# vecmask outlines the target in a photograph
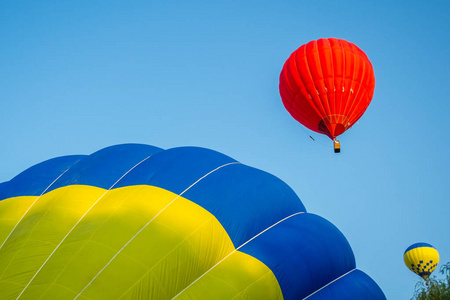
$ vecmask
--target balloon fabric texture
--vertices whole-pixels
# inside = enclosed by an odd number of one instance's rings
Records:
[[[108,147],[90,155],[76,155],[54,158],[31,167],[9,181],[0,184],[0,299],[303,299],[359,299],[386,299],[378,285],[367,275],[356,268],[354,255],[345,237],[334,225],[317,215],[308,213],[300,200],[290,187],[273,175],[245,165],[219,152],[199,147],[182,147],[165,150],[153,146],[138,144],[125,144]]]
[[[422,243],[416,243],[410,246],[405,250],[404,255],[404,261],[406,266],[413,272],[421,277],[426,280],[436,268],[439,262],[439,254],[437,250],[430,244],[420,242]]]
[[[280,75],[279,89],[284,106],[293,118],[309,129],[325,135],[334,140],[357,122],[366,110],[372,99],[375,86],[375,79],[372,65],[365,53],[355,45],[342,39],[329,38],[312,41],[302,46],[292,53],[285,63]]]

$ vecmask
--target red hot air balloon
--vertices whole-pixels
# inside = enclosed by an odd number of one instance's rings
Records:
[[[375,85],[375,79],[372,65],[366,54],[355,45],[342,39],[331,38],[312,41],[302,46],[292,53],[285,63],[280,75],[279,89],[283,104],[292,117],[309,129],[327,136],[335,142],[335,152],[340,152],[340,146],[337,137],[353,125],[364,113],[372,99]]]

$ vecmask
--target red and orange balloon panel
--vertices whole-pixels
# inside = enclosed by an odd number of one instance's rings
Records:
[[[309,129],[319,133],[327,135],[330,139],[334,140],[354,124],[363,114],[372,100],[375,84],[375,79],[372,65],[365,53],[355,45],[342,39],[331,38],[312,41],[302,46],[292,53],[285,63],[280,75],[279,91],[284,105],[292,117]]]

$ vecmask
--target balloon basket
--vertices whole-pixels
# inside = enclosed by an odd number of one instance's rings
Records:
[[[340,143],[336,138],[334,141],[334,153],[340,153]]]

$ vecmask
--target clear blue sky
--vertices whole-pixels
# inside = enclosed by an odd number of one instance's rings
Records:
[[[247,164],[272,173],[290,185],[302,200],[309,212],[321,215],[336,225],[348,239],[354,251],[358,267],[370,275],[382,288],[388,299],[410,299],[418,278],[403,265],[402,252],[413,242],[429,242],[438,249],[443,263],[450,261],[449,141],[450,87],[450,2],[446,1],[298,1],[204,1],[0,1],[0,182],[6,181],[32,165],[52,157],[73,154],[89,154],[107,146],[123,143],[143,143],[165,148],[192,145],[214,149]],[[283,107],[278,91],[278,77],[284,62],[293,51],[303,44],[322,37],[343,38],[358,45],[368,56],[374,66],[376,83],[373,101],[359,123],[341,136],[342,154],[333,154],[331,140],[309,131],[293,120]]]

